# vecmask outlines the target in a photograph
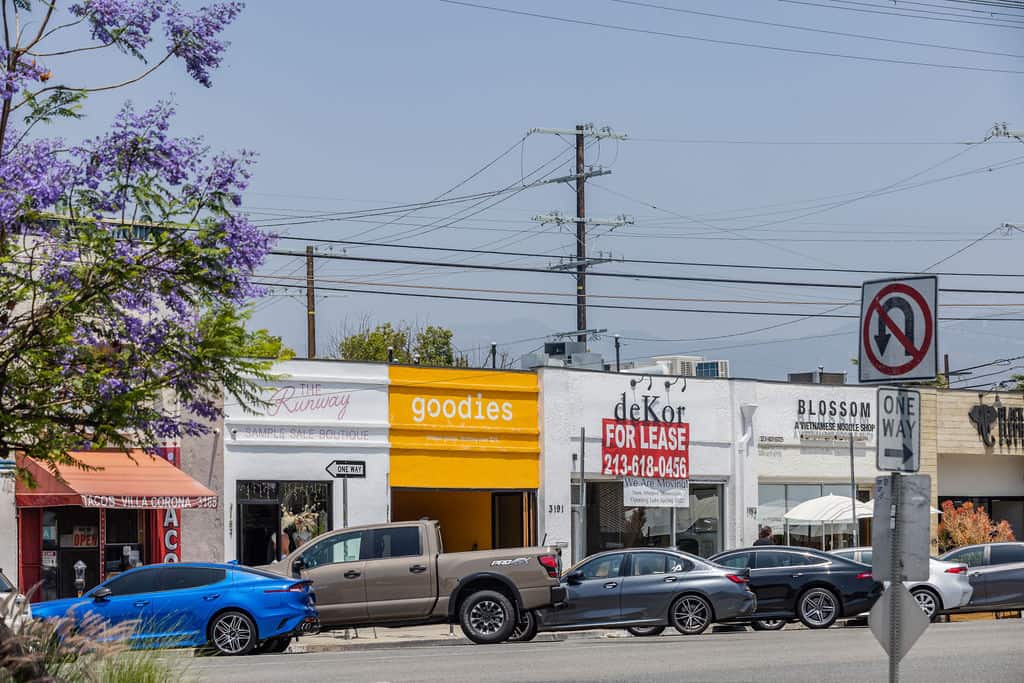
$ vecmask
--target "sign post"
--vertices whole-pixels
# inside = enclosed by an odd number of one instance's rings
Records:
[[[930,499],[931,481],[929,475],[907,475],[894,472],[887,477],[880,477],[876,480],[874,517],[872,526],[873,556],[872,573],[875,580],[889,583],[882,597],[871,610],[869,622],[873,633],[889,656],[889,679],[891,683],[898,682],[900,661],[929,625],[929,620],[902,582],[926,580],[929,574]]]

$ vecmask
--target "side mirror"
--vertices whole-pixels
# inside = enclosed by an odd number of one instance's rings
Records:
[[[572,584],[577,584],[581,582],[584,576],[582,571],[578,570],[569,573],[566,577],[567,583]]]
[[[301,572],[301,570],[306,566],[301,556],[292,561],[291,566],[292,571],[294,575],[298,576]]]
[[[92,592],[90,596],[94,601],[102,601],[109,597],[113,593],[110,589],[106,587],[101,587]]]

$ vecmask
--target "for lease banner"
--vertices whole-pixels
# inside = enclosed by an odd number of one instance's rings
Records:
[[[602,422],[602,473],[607,475],[663,479],[689,479],[689,445],[690,429],[688,423],[668,422],[627,421],[604,418]]]

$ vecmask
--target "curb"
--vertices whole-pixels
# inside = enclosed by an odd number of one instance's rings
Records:
[[[472,646],[473,642],[458,634],[453,636],[433,637],[417,639],[368,639],[362,638],[346,640],[339,638],[335,642],[303,644],[300,640],[290,645],[286,653],[290,654],[403,648],[450,646]],[[632,636],[614,631],[582,631],[578,632],[541,633],[531,642],[562,642],[568,640],[583,640],[621,638],[627,638]]]

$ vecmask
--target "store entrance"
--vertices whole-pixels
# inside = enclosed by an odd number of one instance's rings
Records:
[[[277,503],[241,503],[239,507],[239,528],[241,529],[239,555],[240,564],[248,566],[257,566],[267,564],[276,560],[276,541],[279,531],[279,511]]]
[[[440,521],[445,552],[452,552],[526,546],[535,543],[534,491],[502,491],[447,489],[392,488],[391,521],[413,521],[425,518]]]

